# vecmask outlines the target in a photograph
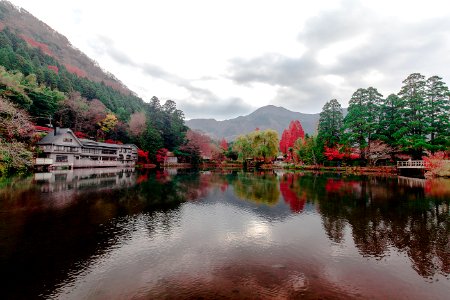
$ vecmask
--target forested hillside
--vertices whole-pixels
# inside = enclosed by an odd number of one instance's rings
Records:
[[[123,88],[114,87],[106,82],[91,80],[87,72],[77,72],[54,53],[44,41],[37,43],[24,35],[24,27],[19,28],[9,27],[7,22],[14,19],[10,14],[23,18],[23,13],[19,13],[17,9],[4,0],[0,5],[0,16],[2,27],[0,33],[0,117],[3,125],[0,129],[0,144],[1,160],[0,173],[4,173],[9,169],[20,169],[24,161],[13,157],[19,148],[24,156],[30,158],[30,153],[34,150],[33,145],[37,138],[30,129],[34,126],[56,126],[72,128],[79,136],[98,140],[122,143],[133,143],[146,152],[150,160],[154,160],[157,150],[163,148],[174,150],[185,143],[186,129],[183,112],[177,109],[174,101],[168,100],[163,105],[157,97],[153,97],[148,103]],[[25,19],[31,16],[26,12]],[[48,26],[48,32],[53,31]],[[90,64],[95,64],[91,59]]]
[[[0,29],[8,27],[16,33],[30,45],[41,49],[46,54],[54,58],[62,64],[70,73],[87,78],[95,82],[104,82],[104,84],[122,92],[127,95],[133,93],[112,74],[101,69],[98,64],[72,45],[68,39],[22,8],[18,8],[8,1],[1,0],[0,3]]]

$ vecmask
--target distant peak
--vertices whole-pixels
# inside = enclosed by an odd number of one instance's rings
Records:
[[[253,113],[263,112],[267,112],[280,111],[291,112],[291,111],[285,108],[280,106],[271,105],[268,105],[261,107],[255,110]]]

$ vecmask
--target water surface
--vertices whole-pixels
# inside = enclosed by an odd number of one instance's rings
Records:
[[[97,299],[250,298],[268,299],[303,298],[446,299],[450,290],[450,180],[428,180],[391,177],[349,176],[337,174],[298,173],[188,172],[166,171],[139,173],[132,170],[98,169],[93,171],[81,170],[39,174],[27,179],[14,178],[0,183],[0,266],[3,298]]]

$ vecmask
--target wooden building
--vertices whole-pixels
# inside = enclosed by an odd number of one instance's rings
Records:
[[[47,165],[51,168],[58,168],[62,167],[75,168],[114,167],[130,167],[134,166],[138,158],[137,152],[138,148],[132,144],[111,144],[99,142],[87,139],[78,139],[70,129],[66,128],[60,128],[56,127],[53,131],[48,134],[40,141],[37,144],[45,159]],[[35,164],[39,164],[38,158]]]

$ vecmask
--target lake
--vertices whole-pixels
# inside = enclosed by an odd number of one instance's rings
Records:
[[[0,182],[0,267],[3,299],[209,299],[214,298],[281,299],[298,298],[317,299],[447,299],[450,291],[450,179],[425,180],[401,177],[360,176],[331,173],[246,172],[199,172],[174,170],[139,172],[132,169],[97,169],[41,173],[29,178],[11,178]]]

